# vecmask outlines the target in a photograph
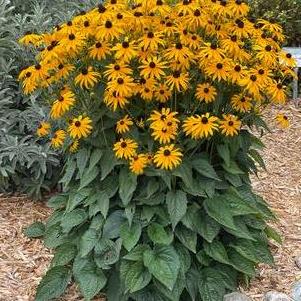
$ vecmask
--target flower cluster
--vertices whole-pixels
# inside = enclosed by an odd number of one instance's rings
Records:
[[[284,39],[281,26],[264,20],[251,20],[247,18],[249,7],[244,1],[181,0],[172,2],[164,0],[109,0],[88,12],[82,12],[67,23],[59,25],[51,32],[42,34],[29,33],[19,40],[22,44],[35,46],[38,50],[37,63],[23,70],[19,76],[26,94],[32,93],[38,89],[45,89],[50,107],[50,120],[42,122],[37,132],[40,137],[51,133],[51,144],[55,147],[60,147],[68,140],[71,151],[77,151],[79,140],[89,135],[99,126],[91,117],[91,112],[86,111],[86,96],[103,89],[103,93],[98,100],[100,106],[102,102],[112,111],[111,116],[116,119],[116,142],[113,147],[116,157],[128,161],[132,172],[142,174],[147,166],[153,164],[156,168],[173,169],[182,162],[188,141],[195,141],[199,144],[218,135],[230,138],[239,134],[241,127],[250,126],[249,117],[260,114],[260,108],[270,103],[285,104],[287,96],[286,80],[294,76],[295,61],[290,54],[283,51],[280,46]]]

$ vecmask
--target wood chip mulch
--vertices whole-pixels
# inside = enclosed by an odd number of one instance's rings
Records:
[[[294,261],[297,256],[301,256],[301,110],[292,105],[284,109],[292,121],[291,129],[283,130],[273,127],[273,132],[263,137],[267,147],[263,153],[267,166],[268,171],[259,173],[259,178],[254,178],[253,183],[254,187],[269,203],[279,218],[276,227],[282,235],[284,245],[278,246],[274,243],[272,246],[276,263],[274,267],[263,265],[258,268],[258,276],[251,283],[250,288],[241,288],[245,293],[257,301],[262,300],[265,293],[270,290],[277,290],[289,294],[293,283],[301,278],[301,272],[295,265]],[[16,197],[0,196],[0,301],[29,301],[34,300],[35,290],[52,257],[51,253],[45,248],[39,240],[29,240],[22,234],[22,230],[36,220],[44,221],[52,212],[42,203],[29,200],[25,197]],[[73,285],[61,301],[83,301]],[[276,111],[273,109],[267,112],[267,119],[274,118]]]

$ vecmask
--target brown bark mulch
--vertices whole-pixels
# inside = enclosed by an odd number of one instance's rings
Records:
[[[292,120],[292,125],[290,129],[284,130],[273,128],[273,132],[263,137],[267,147],[263,153],[267,166],[268,171],[259,173],[259,178],[254,178],[253,183],[254,187],[269,203],[279,218],[276,227],[282,235],[283,245],[272,244],[276,262],[274,268],[262,264],[258,270],[258,276],[251,283],[250,289],[241,288],[256,301],[263,300],[263,294],[270,290],[277,290],[289,294],[293,283],[301,278],[301,271],[294,265],[295,256],[301,256],[301,110],[292,105],[286,108],[287,114]],[[10,197],[0,196],[0,301],[29,301],[34,300],[35,290],[52,257],[51,253],[45,248],[39,240],[29,240],[22,233],[23,228],[37,220],[44,221],[52,212],[42,203],[29,200],[24,197]],[[73,285],[61,301],[77,301],[81,300],[75,287]],[[275,111],[271,110],[267,114],[267,119],[273,118]]]

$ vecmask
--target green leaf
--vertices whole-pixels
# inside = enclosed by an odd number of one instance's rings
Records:
[[[172,246],[161,246],[157,245],[153,250],[146,250],[143,255],[143,260],[144,264],[148,269],[151,274],[159,281],[163,284],[170,290],[172,290],[176,282],[178,275],[180,267],[180,263],[178,255],[175,250]]]
[[[239,253],[233,249],[232,249],[228,251],[228,255],[231,265],[237,270],[251,277],[254,277],[255,275],[254,263],[241,255]]]
[[[119,261],[120,253],[122,244],[122,240],[120,239],[116,240],[115,242],[107,239],[100,239],[95,246],[95,256],[94,258],[95,262],[99,268],[104,269],[108,269],[110,265],[112,265]]]
[[[178,167],[172,171],[172,173],[173,175],[178,177],[181,178],[186,186],[187,187],[191,187],[191,183],[193,182],[192,168],[190,163],[189,165],[189,162],[185,161],[187,162],[182,162],[182,164]]]
[[[236,229],[232,229],[225,227],[224,228],[227,232],[237,237],[251,240],[255,240],[249,230],[245,222],[244,221],[245,217],[243,216],[236,216],[238,217],[234,217],[234,221]]]
[[[233,215],[230,207],[226,200],[221,196],[216,196],[216,197],[209,199],[205,199],[204,204],[203,204],[206,211],[209,215],[219,223],[231,229],[236,229],[233,218]]]
[[[237,195],[236,195],[233,193],[228,193],[223,195],[224,199],[225,197],[225,202],[227,202],[231,208],[232,215],[235,216],[245,215],[252,214],[258,214],[258,211],[245,200],[244,200]]]
[[[168,211],[173,227],[174,228],[175,228],[179,221],[185,216],[187,209],[187,198],[186,193],[180,190],[174,192],[171,191],[167,193],[166,200]]]
[[[90,300],[93,298],[105,287],[107,280],[103,272],[95,266],[95,264],[88,262],[87,264],[82,267],[77,271],[74,274],[76,282],[80,285],[79,286],[80,290],[86,300]]]
[[[68,233],[72,228],[79,225],[85,221],[86,221],[87,217],[88,217],[86,211],[82,209],[76,209],[66,214],[65,215],[62,220],[61,225],[62,228],[64,233]]]
[[[82,236],[80,240],[79,248],[80,252],[79,253],[81,257],[84,257],[90,253],[94,247],[97,241],[99,231],[97,231],[94,229],[88,229]]]
[[[68,243],[67,243],[58,247],[55,251],[54,256],[52,260],[51,265],[53,267],[58,266],[62,266],[66,265],[74,259],[76,255],[77,251],[76,246],[72,244]]]
[[[171,244],[173,240],[173,236],[171,232],[168,233],[164,228],[163,226],[157,223],[152,223],[152,224],[148,226],[147,231],[148,237],[156,244],[169,245]]]
[[[223,301],[223,296],[224,296],[226,292],[225,288],[223,284],[221,275],[215,269],[211,268],[207,268],[203,270],[202,270],[200,279],[199,280],[199,292],[203,301]]]
[[[67,168],[66,169],[63,178],[58,182],[63,184],[65,188],[68,187],[69,184],[72,179],[76,169],[76,161],[72,160],[68,160],[66,164]]]
[[[264,161],[262,157],[259,153],[259,152],[254,149],[251,149],[250,148],[249,153],[253,159],[253,160],[259,164],[259,166],[265,170],[266,170],[266,166]]]
[[[91,170],[97,165],[101,158],[103,154],[101,150],[97,148],[95,149],[94,149],[90,157],[89,170]]]
[[[59,209],[65,207],[67,202],[67,198],[66,195],[65,195],[59,194],[61,195],[56,195],[51,197],[47,202],[47,206],[53,209]]]
[[[227,144],[219,144],[221,145],[217,145],[217,150],[219,155],[224,161],[227,166],[231,165],[230,164],[231,156],[229,148]]]
[[[209,242],[211,243],[218,234],[221,228],[219,224],[202,210],[197,210],[199,211],[195,211],[193,215],[191,216],[191,220],[193,224],[193,228],[205,239]]]
[[[137,176],[129,171],[128,168],[124,168],[120,170],[119,179],[119,195],[121,199],[124,206],[128,205],[130,202],[133,196],[134,191],[136,190],[137,184]]]
[[[185,227],[180,225],[181,226],[177,226],[175,233],[177,237],[184,246],[188,249],[194,253],[196,253],[197,237],[197,233]]]
[[[220,181],[220,179],[217,174],[213,167],[210,163],[208,159],[203,158],[199,158],[201,159],[193,160],[192,165],[195,170],[200,174],[208,178]]]
[[[110,203],[110,199],[108,195],[105,191],[100,191],[98,194],[97,205],[104,218],[106,218],[109,210]]]
[[[41,222],[36,222],[32,224],[24,230],[24,233],[27,237],[32,238],[37,238],[43,236],[45,233],[45,225]]]
[[[76,155],[77,162],[77,166],[79,170],[80,177],[82,177],[83,174],[89,159],[90,152],[87,148],[83,148],[79,150]]]
[[[269,226],[268,226],[265,228],[265,232],[267,236],[268,237],[272,239],[277,242],[277,243],[282,244],[282,240],[281,236],[276,230]]]
[[[203,265],[205,266],[209,266],[212,261],[212,258],[207,255],[204,250],[202,250],[198,252],[196,256],[197,260]]]
[[[103,237],[108,238],[115,238],[119,237],[120,233],[120,228],[123,223],[125,220],[125,219],[123,211],[119,210],[118,211],[114,211],[107,219],[104,225],[103,232]]]
[[[126,290],[125,289],[126,294],[128,292],[133,293],[141,290],[149,284],[152,278],[152,276],[147,269],[143,264],[144,263],[140,261],[136,262],[123,261],[121,264],[120,271],[121,277],[124,283]]]
[[[37,289],[37,293],[35,299],[37,301],[45,301],[52,300],[52,299],[60,297],[65,291],[71,279],[71,272],[69,268],[61,266],[57,266],[50,269],[43,278],[39,285]]]
[[[200,275],[197,269],[191,268],[186,274],[186,288],[192,300],[192,301],[196,301],[197,300],[198,290],[198,280],[200,276]]]
[[[120,229],[120,236],[122,239],[122,243],[125,248],[128,252],[132,250],[135,247],[139,240],[141,235],[142,229],[141,224],[139,223],[133,223],[130,228],[128,222],[124,222],[126,223],[123,223]]]
[[[143,261],[143,254],[146,250],[150,250],[150,247],[147,245],[137,245],[134,249],[130,251],[127,255],[123,257],[124,259],[132,261]]]
[[[223,283],[227,289],[231,291],[235,291],[237,289],[238,285],[238,274],[237,272],[232,266],[223,264],[215,264],[214,267],[215,271],[216,269],[220,275],[221,275]]]
[[[80,204],[90,195],[91,195],[91,190],[89,189],[82,189],[81,191],[71,192],[69,195],[68,203],[67,204],[66,208],[66,212],[70,212],[74,209]]]
[[[243,175],[244,173],[245,172],[241,170],[238,165],[235,161],[231,161],[229,165],[223,164],[222,165],[225,170],[231,174],[238,175]]]
[[[204,241],[204,249],[207,255],[217,261],[225,264],[229,264],[229,259],[226,250],[221,242],[217,240],[215,240],[211,243],[206,243],[208,242]]]
[[[44,237],[44,243],[46,247],[51,248],[55,248],[62,244],[65,240],[65,236],[62,234],[62,230],[60,226],[58,225],[54,225],[46,229]]]
[[[103,180],[111,173],[114,168],[118,163],[118,162],[113,151],[111,150],[107,150],[103,152],[103,155],[100,161],[101,171],[101,180]]]
[[[87,168],[81,177],[80,182],[80,186],[78,190],[80,190],[88,186],[98,175],[100,171],[98,167],[96,166],[91,169],[93,170],[88,169]]]

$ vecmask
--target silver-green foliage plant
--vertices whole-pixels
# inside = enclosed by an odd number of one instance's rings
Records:
[[[38,138],[35,133],[39,122],[44,119],[47,110],[37,104],[40,98],[39,93],[26,98],[21,92],[20,85],[17,79],[18,74],[22,68],[26,67],[34,62],[34,53],[18,44],[18,40],[26,31],[42,32],[71,17],[75,13],[90,6],[94,2],[76,0],[70,1],[55,0],[51,1],[40,1],[0,0],[0,191],[20,191],[36,197],[40,198],[43,192],[51,189],[56,185],[60,170],[60,155],[51,149],[49,144]]]

